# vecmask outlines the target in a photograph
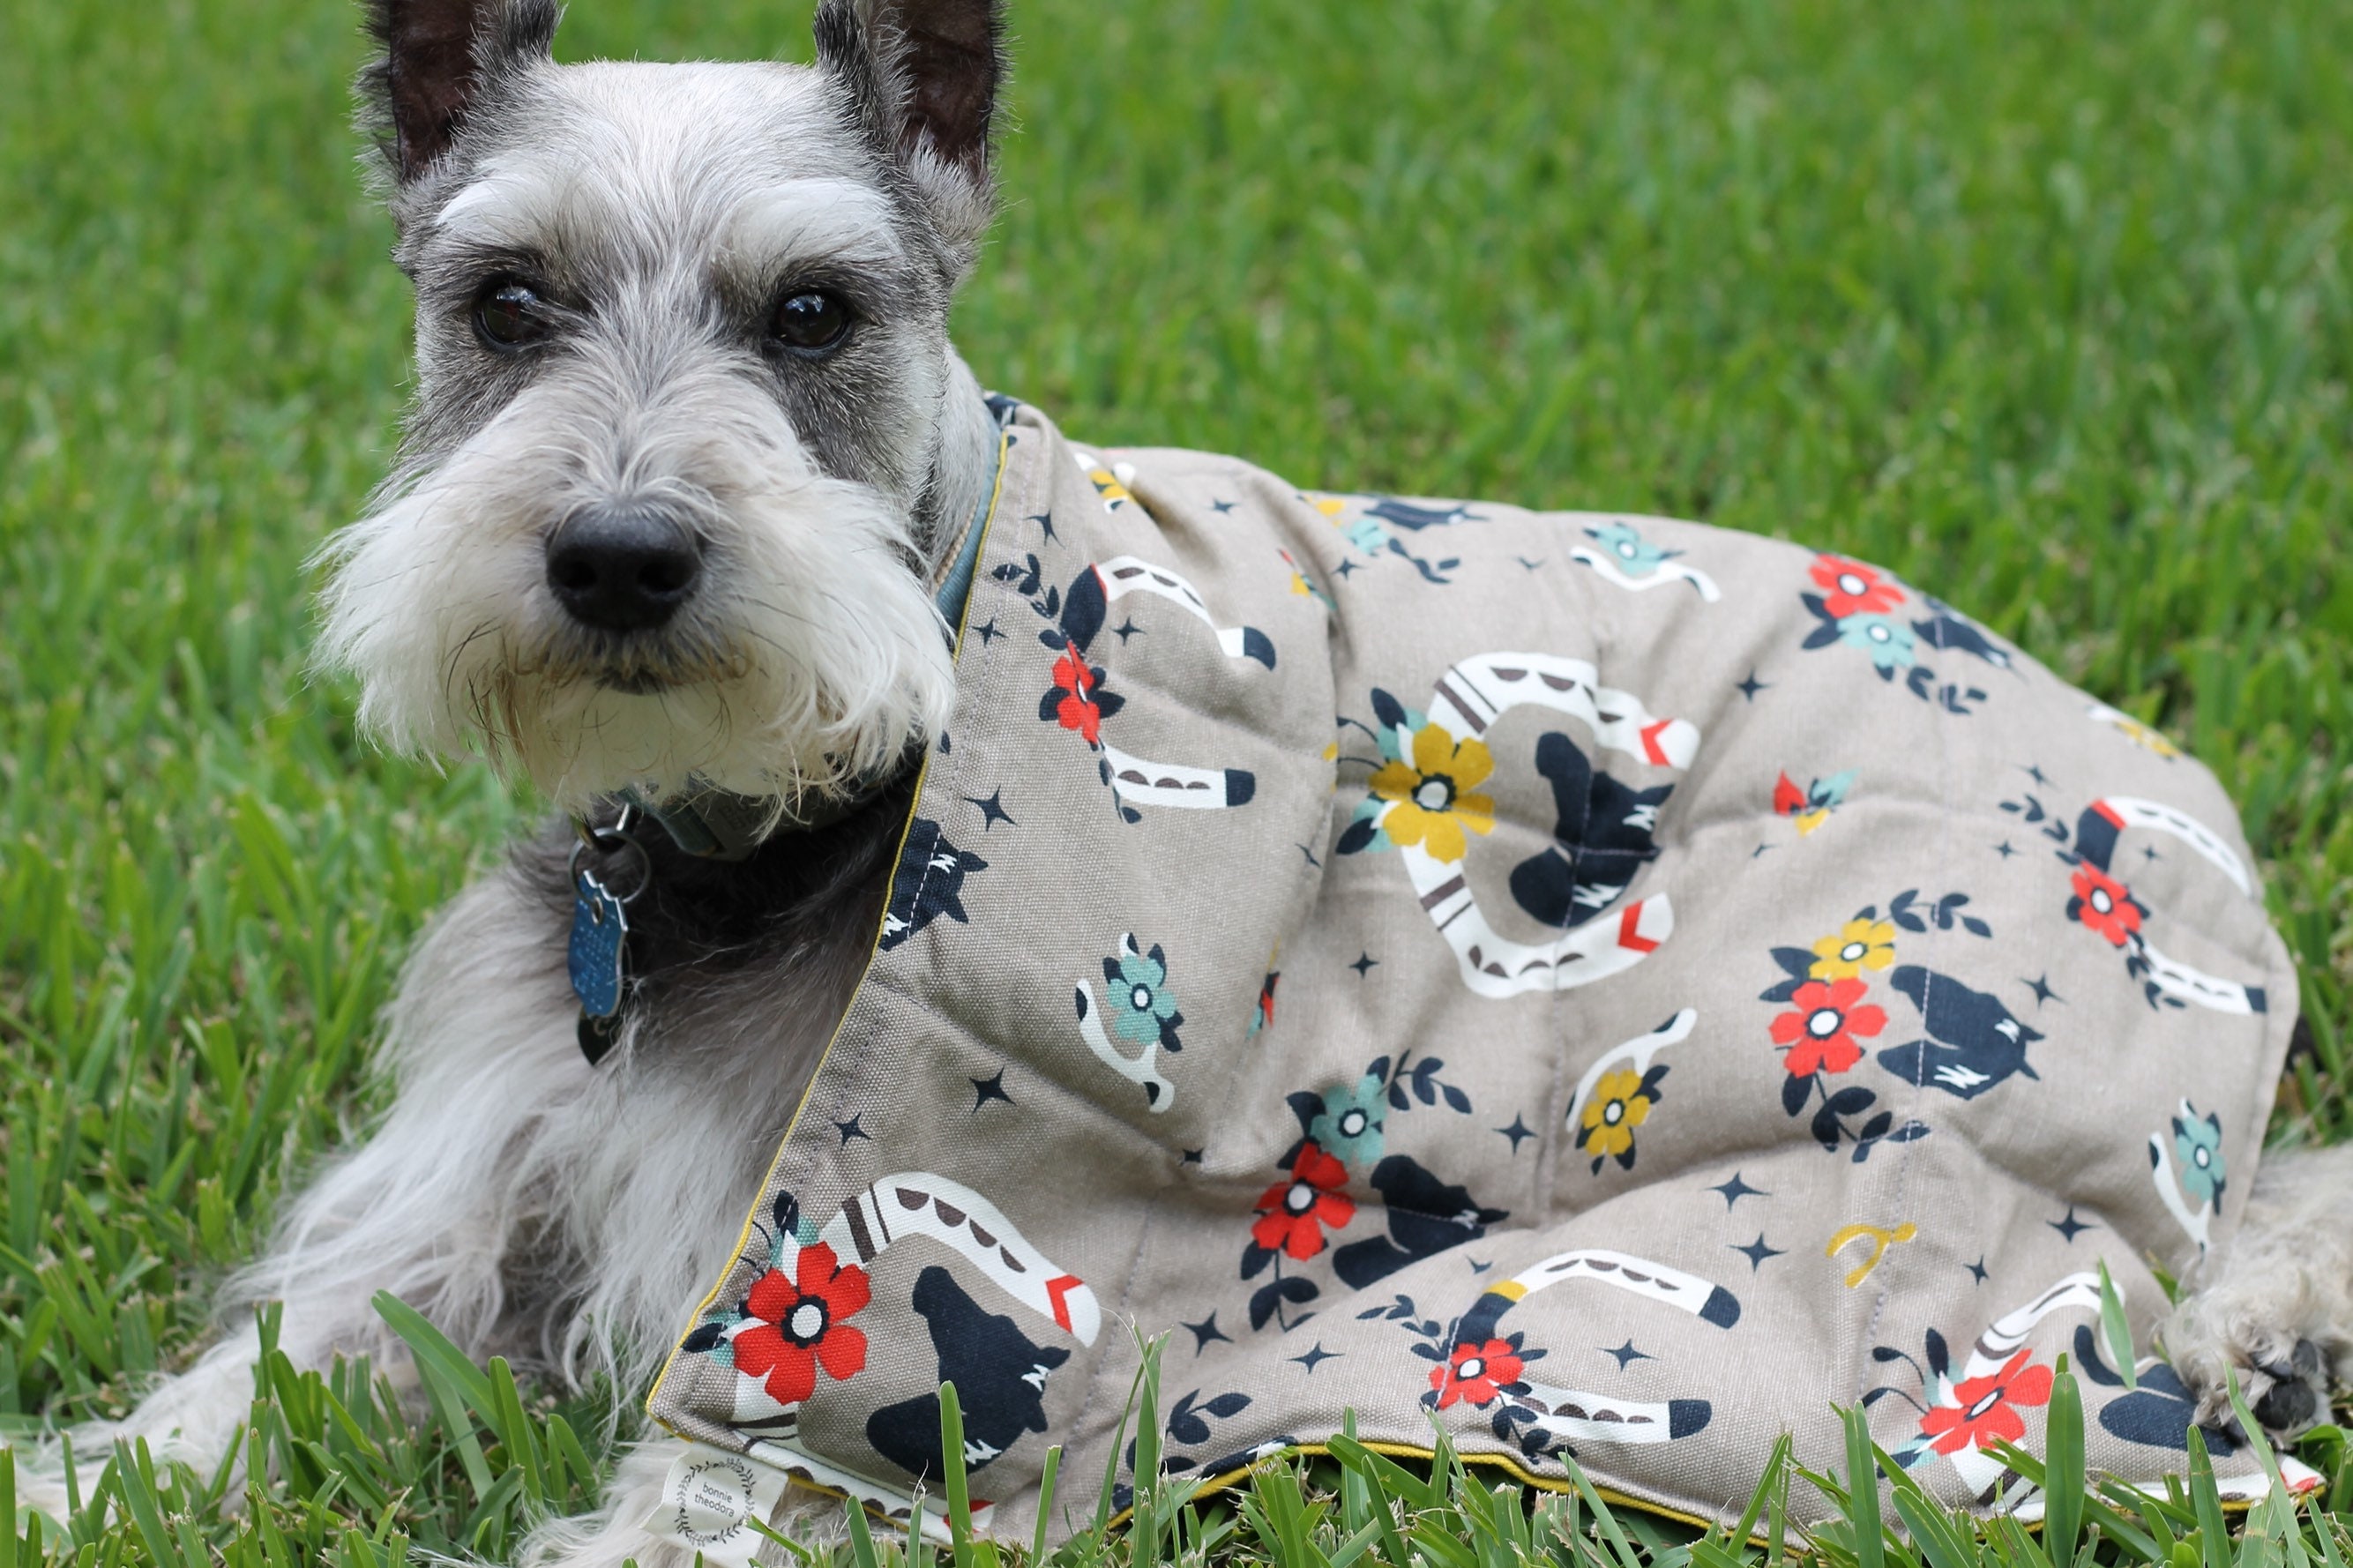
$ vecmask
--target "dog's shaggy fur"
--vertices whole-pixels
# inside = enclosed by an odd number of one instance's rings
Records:
[[[610,822],[617,790],[661,798],[694,780],[787,809],[824,797],[867,797],[828,828],[776,835],[738,862],[698,861],[649,833],[649,889],[633,907],[635,985],[610,1058],[584,1063],[565,964],[571,831],[559,825],[451,905],[415,953],[388,1016],[381,1059],[398,1093],[370,1139],[326,1164],[286,1212],[271,1252],[227,1286],[220,1342],[121,1421],[74,1435],[83,1451],[128,1436],[208,1469],[224,1457],[250,1396],[256,1301],[284,1301],[283,1349],[306,1366],[353,1352],[400,1364],[370,1297],[392,1289],[465,1347],[574,1379],[598,1371],[641,1390],[727,1253],[710,1215],[745,1207],[861,971],[911,784],[902,766],[946,716],[955,676],[933,587],[988,482],[997,438],[981,391],[947,341],[947,305],[989,222],[991,119],[1004,68],[996,0],[826,0],[818,16],[818,65],[554,65],[552,0],[379,0],[381,58],[365,76],[402,267],[416,283],[418,389],[397,465],[368,515],[330,543],[322,658],[359,677],[364,722],[395,746],[445,754],[480,749],[574,811]],[[2245,1227],[2173,1320],[2166,1342],[2211,1415],[2234,1365],[2266,1417],[2292,1428],[2325,1411],[2328,1367],[2353,1348],[2353,1151],[2266,1163]],[[550,542],[593,511],[692,542],[700,574],[666,622],[618,630],[579,616],[551,585]],[[657,1438],[624,1458],[597,1516],[543,1527],[529,1552],[568,1564],[684,1560],[642,1529],[678,1444]],[[816,290],[847,307],[853,326],[822,353],[778,342],[778,301]],[[502,279],[531,288],[536,341],[502,348],[478,322],[483,299]],[[37,1459],[20,1482],[35,1507],[60,1510],[57,1466]],[[711,1171],[737,1172],[740,1192],[711,1192]]]

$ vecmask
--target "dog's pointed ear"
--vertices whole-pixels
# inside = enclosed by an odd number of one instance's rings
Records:
[[[862,133],[914,182],[943,237],[961,253],[976,245],[993,216],[992,128],[1007,69],[1002,0],[822,0],[814,25],[819,66],[841,84]]]
[[[362,75],[362,93],[381,144],[397,179],[404,184],[420,175],[448,145],[468,112],[502,73],[549,57],[560,10],[557,0],[367,0],[368,26],[382,52]]]

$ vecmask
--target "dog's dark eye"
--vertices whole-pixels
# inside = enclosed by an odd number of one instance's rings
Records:
[[[486,285],[474,302],[473,320],[477,333],[487,345],[501,351],[520,348],[543,339],[550,329],[543,297],[531,286],[514,279],[501,279]]]
[[[769,329],[774,338],[787,348],[805,353],[821,353],[838,346],[847,335],[853,319],[849,305],[838,296],[822,290],[799,290],[787,295],[777,304]]]

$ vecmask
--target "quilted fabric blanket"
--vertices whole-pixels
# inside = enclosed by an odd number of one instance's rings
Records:
[[[870,970],[772,1170],[736,1258],[682,1340],[650,1406],[670,1429],[908,1516],[910,1492],[942,1470],[936,1385],[957,1385],[980,1526],[1027,1534],[1049,1444],[1092,1491],[1113,1452],[1143,1336],[1165,1333],[1165,1463],[1206,1483],[1330,1437],[1346,1410],[1375,1447],[1426,1453],[1436,1424],[1468,1455],[1557,1486],[1567,1457],[1620,1497],[1694,1519],[1735,1518],[1779,1433],[1812,1465],[1843,1463],[1835,1407],[1866,1405],[1875,1439],[1942,1500],[2036,1511],[1993,1446],[2040,1447],[2057,1355],[2081,1373],[2092,1465],[2141,1485],[2185,1468],[2189,1404],[2153,1357],[2128,1390],[2097,1327],[2104,1261],[2143,1347],[2165,1303],[2150,1264],[2178,1270],[2227,1232],[2241,1209],[2295,1014],[2295,984],[2229,803],[2209,773],[2135,719],[2084,696],[1920,587],[1853,560],[1683,521],[1301,489],[1230,457],[1075,447],[1034,409],[1005,403],[1005,458],[959,648],[959,705],[925,769]],[[2211,1434],[2227,1492],[2264,1486],[2251,1454]]]

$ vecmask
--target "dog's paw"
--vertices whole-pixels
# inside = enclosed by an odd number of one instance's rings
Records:
[[[2242,1399],[2259,1425],[2274,1439],[2290,1439],[2329,1415],[2333,1366],[2327,1345],[2338,1342],[2332,1326],[2315,1321],[2313,1293],[2300,1278],[2293,1280],[2235,1279],[2182,1300],[2160,1337],[2168,1358],[2195,1402],[2198,1424],[2230,1430],[2239,1426],[2230,1401],[2230,1384],[2234,1376]]]

